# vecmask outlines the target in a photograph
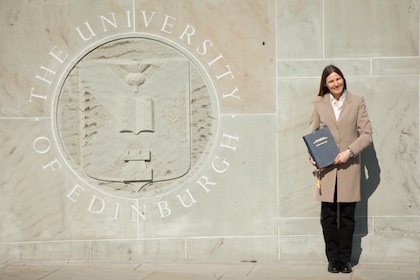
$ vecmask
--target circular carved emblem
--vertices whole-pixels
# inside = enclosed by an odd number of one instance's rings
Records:
[[[58,141],[70,166],[89,184],[113,194],[130,195],[149,197],[167,192],[186,182],[204,163],[211,149],[217,126],[218,116],[213,94],[205,79],[202,69],[182,52],[166,43],[148,38],[124,38],[105,43],[88,52],[70,71],[57,95],[54,116],[54,123]]]

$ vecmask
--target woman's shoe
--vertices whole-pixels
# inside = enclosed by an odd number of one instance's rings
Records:
[[[348,262],[345,263],[340,265],[340,272],[345,273],[352,273],[352,267],[350,263]]]
[[[333,273],[339,273],[340,271],[340,267],[341,269],[339,262],[329,262],[328,267],[328,272]]]

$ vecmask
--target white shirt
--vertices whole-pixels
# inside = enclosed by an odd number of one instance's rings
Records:
[[[331,104],[333,108],[336,119],[338,121],[343,104],[345,99],[346,94],[345,90],[338,101],[337,101],[332,94],[330,94],[330,98]]]

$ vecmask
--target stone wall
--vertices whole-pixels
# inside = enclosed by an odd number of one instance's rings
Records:
[[[324,246],[319,220],[319,203],[313,200],[315,186],[302,137],[307,130],[311,99],[317,94],[322,69],[331,62],[343,71],[350,91],[364,96],[374,130],[374,145],[363,152],[362,200],[358,205],[353,261],[369,263],[419,263],[420,250],[419,123],[419,0],[299,0],[129,1],[117,0],[95,1],[1,1],[0,80],[0,130],[2,167],[0,173],[0,260],[192,261],[325,262]]]

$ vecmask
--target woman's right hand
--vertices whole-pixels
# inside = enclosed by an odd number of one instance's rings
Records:
[[[311,156],[310,158],[309,156],[309,159],[312,165],[313,165],[316,172],[320,172],[324,170],[324,168],[317,169],[319,168],[316,167],[316,163]]]

